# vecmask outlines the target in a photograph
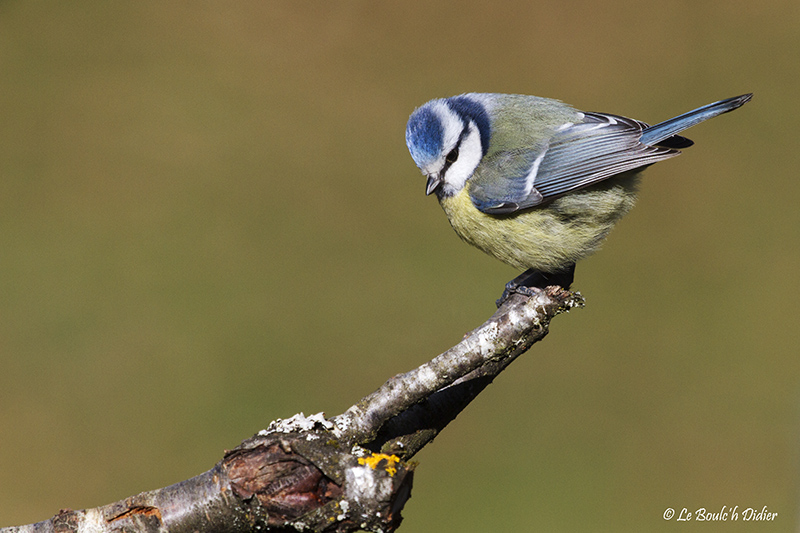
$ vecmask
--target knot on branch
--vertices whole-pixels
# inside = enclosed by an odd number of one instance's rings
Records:
[[[221,464],[222,470],[229,476],[231,490],[249,509],[248,516],[254,526],[263,525],[276,530],[288,530],[325,532],[363,530],[381,532],[395,531],[402,519],[400,511],[410,496],[414,467],[393,456],[371,453],[358,447],[342,451],[334,437],[325,430],[288,433],[273,432],[257,435],[226,454]]]

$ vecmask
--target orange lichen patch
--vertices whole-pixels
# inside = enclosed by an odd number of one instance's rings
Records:
[[[379,453],[373,453],[370,457],[358,459],[359,464],[368,466],[374,470],[382,461],[387,461],[384,467],[386,472],[392,477],[396,474],[397,470],[396,465],[400,462],[400,458],[394,455],[390,455]]]

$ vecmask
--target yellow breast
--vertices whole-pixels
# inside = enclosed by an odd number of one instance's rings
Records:
[[[558,271],[594,252],[617,221],[633,207],[638,176],[636,171],[610,179],[597,186],[572,193],[540,206],[511,215],[497,216],[485,214],[476,208],[468,195],[469,183],[454,196],[440,199],[440,203],[456,233],[465,241],[504,262],[522,271],[531,268],[545,272]]]

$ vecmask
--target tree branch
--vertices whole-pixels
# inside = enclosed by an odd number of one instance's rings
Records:
[[[530,298],[514,294],[482,325],[466,335],[460,343],[412,371],[394,377],[340,415],[327,420],[321,414],[305,417],[302,413],[291,418],[270,423],[269,427],[225,454],[221,461],[207,472],[171,486],[147,492],[101,507],[79,511],[63,510],[49,520],[30,525],[0,529],[0,533],[57,533],[74,531],[181,532],[311,531],[315,532],[394,531],[401,522],[400,511],[409,497],[415,464],[407,461],[426,445],[478,395],[509,364],[547,334],[550,320],[560,313],[584,304],[581,296],[554,286],[537,292]]]

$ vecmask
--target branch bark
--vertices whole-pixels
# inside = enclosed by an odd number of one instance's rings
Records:
[[[554,286],[535,292],[534,296],[512,295],[488,321],[469,333],[457,345],[410,372],[396,376],[338,416],[326,420],[322,414],[306,417],[301,413],[287,420],[278,420],[234,449],[226,452],[220,462],[209,471],[175,485],[143,493],[95,509],[61,511],[51,519],[34,524],[0,529],[0,533],[54,533],[88,531],[193,533],[199,531],[234,533],[256,531],[346,532],[358,530],[393,532],[401,522],[400,512],[410,495],[415,463],[408,461],[462,411],[502,370],[547,334],[551,318],[583,303],[581,296]]]

